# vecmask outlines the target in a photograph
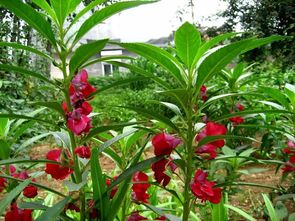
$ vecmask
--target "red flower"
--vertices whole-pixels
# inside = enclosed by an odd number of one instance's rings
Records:
[[[216,158],[217,154],[216,151],[217,147],[212,144],[208,143],[210,144],[206,144],[198,148],[195,152],[195,153],[204,157],[205,158],[210,160]]]
[[[0,193],[5,189],[6,185],[6,180],[4,178],[0,178]]]
[[[80,212],[80,208],[73,203],[68,203],[65,207],[65,212],[67,210],[71,210],[76,212]]]
[[[8,211],[5,215],[5,221],[33,221],[32,216],[32,210],[28,209],[20,209],[18,208],[16,203],[13,203],[11,206],[10,211]]]
[[[154,172],[154,177],[158,183],[163,185],[164,187],[167,186],[170,181],[171,178],[166,174],[165,173],[166,168],[169,167],[172,172],[174,172],[175,171],[177,167],[172,161],[166,159],[162,159],[156,162],[157,163],[152,164],[152,169]]]
[[[152,143],[154,147],[154,154],[157,156],[170,155],[174,148],[179,145],[181,141],[177,138],[176,138],[171,135],[163,133],[161,133],[156,135],[155,135],[152,140]]]
[[[148,203],[147,199],[149,198],[149,194],[146,193],[146,192],[150,185],[148,182],[148,177],[145,173],[141,172],[137,172],[133,175],[132,182],[133,180],[132,193],[132,198],[134,201],[145,202],[143,203]]]
[[[38,194],[38,188],[34,186],[30,185],[28,185],[23,191],[23,195],[28,198],[33,198],[37,196]]]
[[[283,149],[283,152],[287,154],[295,154],[295,142],[289,141],[288,140],[288,144],[287,142],[288,147]]]
[[[243,111],[245,108],[242,104],[238,103],[236,104],[236,108],[240,110],[241,111]]]
[[[244,118],[240,116],[236,116],[236,117],[229,118],[230,121],[233,122],[234,125],[238,125],[239,124],[244,123]]]
[[[53,178],[58,180],[62,180],[66,178],[72,173],[73,173],[73,170],[67,166],[64,165],[47,163],[45,171],[48,175],[49,173],[52,177]],[[46,156],[46,159],[58,162],[62,162],[62,150],[60,149],[53,149],[48,152]]]
[[[77,135],[81,135],[83,133],[88,133],[89,131],[92,127],[91,123],[91,119],[84,114],[83,113],[83,109],[81,108],[79,108],[69,113],[69,116],[67,121],[67,125],[70,130],[75,134]]]
[[[293,156],[291,156],[288,162],[286,162],[284,167],[282,168],[283,172],[284,173],[295,172],[295,155]]]
[[[83,70],[75,76],[72,80],[70,86],[70,93],[73,104],[74,103],[78,100],[82,98],[86,98],[91,94],[97,90],[92,86],[89,84],[88,79],[88,74],[86,70]]]
[[[78,146],[80,147],[76,147],[74,151],[74,153],[78,155],[80,158],[84,158],[89,159],[91,156],[91,152],[90,147],[86,146]]]
[[[207,173],[204,172],[200,169],[198,169],[195,174],[193,181],[191,183],[191,189],[194,195],[198,198],[202,200],[202,202],[208,200],[212,203],[214,204],[218,204],[220,202],[221,198],[221,188],[214,188],[215,182],[211,182],[207,180]]]
[[[155,219],[156,220],[164,220],[165,221],[166,219],[166,217],[165,216],[161,216]]]
[[[216,123],[212,122],[208,122],[203,130],[197,135],[196,140],[199,141],[203,139],[204,137],[211,136],[225,135],[227,131],[227,130],[223,125]],[[223,147],[225,143],[225,141],[223,140],[217,140],[210,143],[211,144],[217,147]]]
[[[205,85],[202,85],[200,90],[201,94],[201,99],[204,101],[208,100],[208,96],[206,94],[207,89]]]
[[[116,186],[111,190],[110,197],[112,199],[114,197],[118,189],[118,186]],[[111,185],[111,179],[106,179],[106,185],[109,186]],[[115,175],[114,180],[117,179],[117,175],[116,177]]]
[[[131,217],[130,215],[127,221],[135,221],[148,220],[146,218],[138,214],[140,213],[137,212],[132,212]]]
[[[89,211],[90,218],[95,219],[97,219],[99,214],[98,215],[98,211],[94,206],[95,202],[94,204],[94,199],[93,201],[92,199],[88,201]]]

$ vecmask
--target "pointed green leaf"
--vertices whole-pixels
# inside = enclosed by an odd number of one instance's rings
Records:
[[[11,47],[17,49],[25,50],[33,53],[37,55],[41,56],[50,60],[53,61],[54,59],[48,55],[34,48],[20,44],[12,42],[0,42],[0,46],[2,47],[4,46]]]
[[[56,124],[52,122],[45,120],[34,117],[24,115],[10,114],[0,114],[0,118],[7,118],[7,117],[11,119],[23,119],[35,121],[41,122],[49,124],[56,126]]]
[[[70,199],[70,197],[68,196],[66,197],[57,203],[53,206],[48,208],[41,216],[36,219],[36,221],[51,221],[56,220],[56,219],[64,209],[65,205],[67,204]]]
[[[61,102],[49,101],[45,102],[33,102],[30,104],[37,105],[41,106],[46,107],[57,112],[62,116],[64,116],[65,112],[64,114],[64,111],[61,106]]]
[[[104,39],[102,40],[94,41],[87,44],[84,44],[77,48],[72,57],[71,58],[69,65],[70,73],[73,74],[77,71],[78,71],[79,67],[83,65],[87,60],[96,54],[98,54],[104,47],[108,41],[108,39]]]
[[[155,2],[153,1],[129,1],[125,2],[119,2],[106,7],[98,11],[94,12],[95,13],[91,16],[83,23],[78,31],[74,41],[74,44],[78,42],[83,36],[95,26],[101,22],[115,14],[127,9],[135,7],[141,5]]]
[[[275,208],[274,208],[272,203],[266,194],[263,193],[262,195],[265,203],[266,209],[267,207],[268,214],[271,220],[272,221],[279,221],[278,217],[276,213]]]
[[[285,92],[293,106],[294,110],[295,108],[295,86],[287,83],[285,86]]]
[[[9,65],[4,64],[0,64],[0,70],[4,70],[8,72],[12,71],[13,72],[19,73],[25,75],[33,77],[38,79],[49,83],[55,86],[55,83],[52,81],[48,79],[41,74],[31,71],[28,70],[20,67]]]
[[[8,159],[10,157],[11,149],[11,148],[7,141],[0,139],[0,159],[3,160]]]
[[[227,204],[224,205],[224,206],[232,210],[240,215],[246,219],[250,221],[255,221],[257,220],[242,210],[234,206]]]
[[[7,118],[0,118],[0,139],[1,137],[4,138],[6,137],[6,133],[7,129],[9,126],[9,119]]]
[[[60,26],[63,26],[66,16],[67,17],[69,9],[69,6],[70,4],[73,0],[66,1],[62,0],[50,0],[51,4],[51,8],[52,7],[54,11]]]
[[[199,47],[201,43],[201,37],[199,32],[194,25],[190,24],[191,23],[186,22],[176,31],[175,36],[175,43],[177,54],[184,63],[189,70],[190,70],[194,60],[196,56],[199,49]]]
[[[57,20],[57,18],[54,11],[50,6],[46,0],[32,0],[32,2],[38,6],[47,13],[56,24],[58,23]]]
[[[7,206],[11,204],[11,203],[22,191],[27,185],[31,182],[32,178],[26,180],[20,184],[5,196],[0,202],[0,214],[3,214],[6,209]]]
[[[144,43],[114,43],[130,51],[142,56],[151,61],[161,66],[165,69],[178,81],[180,85],[185,86],[186,75],[182,75],[181,70],[181,63],[174,57],[169,53],[163,49],[159,48],[155,46]]]
[[[272,98],[278,102],[282,105],[288,110],[290,110],[290,104],[287,98],[279,89],[273,88],[262,86],[261,87],[260,85],[259,90]]]
[[[0,5],[1,5],[6,8],[13,12],[15,15],[22,19],[35,29],[42,35],[48,39],[51,43],[51,44],[56,45],[56,42],[54,34],[51,27],[50,23],[43,18],[40,14],[27,4],[24,3],[20,0],[0,0]]]

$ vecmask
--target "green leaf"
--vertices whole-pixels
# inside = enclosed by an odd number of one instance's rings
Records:
[[[56,22],[56,24],[58,23],[57,18],[54,11],[50,6],[47,1],[43,0],[32,0],[32,2],[36,4],[38,6],[43,10],[48,13],[48,14],[51,18],[52,20]]]
[[[169,84],[168,84],[164,81],[157,77],[152,73],[148,72],[141,68],[134,65],[129,64],[116,61],[108,61],[106,62],[117,66],[123,67],[130,70],[131,71],[141,75],[145,77],[149,78],[154,81],[160,85],[164,88],[166,89],[170,89],[171,88]]]
[[[201,43],[201,37],[199,32],[194,25],[190,24],[191,23],[186,22],[176,31],[175,36],[175,43],[177,54],[184,63],[189,70],[190,70],[194,60],[197,54],[199,47]]]
[[[51,135],[51,132],[47,132],[49,133],[45,133],[38,135],[37,135],[29,139],[28,139],[19,146],[16,150],[16,154],[22,152],[23,150],[23,149],[37,141],[43,138],[49,136],[47,135]]]
[[[67,204],[70,199],[70,196],[68,196],[66,197],[57,203],[53,206],[48,208],[41,216],[36,219],[36,221],[51,221],[56,220],[56,219],[64,209],[65,205]]]
[[[25,50],[33,53],[40,56],[50,60],[50,61],[54,61],[54,59],[48,55],[44,53],[43,52],[31,47],[16,43],[12,42],[0,42],[0,46],[3,47],[5,46],[10,47],[17,49]]]
[[[32,178],[26,180],[13,189],[13,191],[9,192],[4,198],[4,199],[0,201],[0,214],[3,214],[6,209],[7,206],[11,204],[11,203],[22,191],[27,185],[31,182]]]
[[[35,164],[36,163],[46,163],[57,164],[61,164],[60,162],[48,160],[44,159],[45,160],[37,160],[26,158],[14,158],[12,159],[2,160],[0,161],[0,165],[18,164],[29,163]]]
[[[159,121],[170,127],[172,129],[178,132],[179,132],[179,128],[168,118],[155,112],[142,108],[127,106],[118,106],[120,107],[132,110],[149,118],[151,118]]]
[[[43,18],[40,14],[27,4],[24,3],[20,0],[0,0],[0,5],[1,5],[6,8],[13,12],[16,16],[22,19],[26,22],[33,28],[50,41],[52,45],[56,46],[56,42],[54,34],[51,28],[51,27],[50,23]]]
[[[165,102],[159,102],[171,110],[176,114],[181,117],[183,117],[183,116],[180,109],[177,105],[171,103]]]
[[[68,14],[72,13],[78,6],[81,2],[81,0],[71,0],[70,2],[69,0]]]
[[[81,68],[84,68],[91,65],[101,62],[106,61],[104,62],[109,61],[110,61],[118,59],[122,60],[123,59],[130,60],[134,60],[134,58],[132,57],[120,55],[108,55],[110,56],[106,56],[98,58],[91,60],[90,61],[85,63]]]
[[[170,214],[166,214],[161,208],[156,207],[149,204],[144,204],[144,206],[145,206],[154,212],[158,215],[161,216],[165,216],[165,218],[166,218],[170,221],[181,221],[181,218],[175,216]]]
[[[227,210],[224,204],[223,199],[222,199],[219,204],[212,204],[212,212],[211,217],[212,215],[212,220],[217,221],[222,221],[227,220]]]
[[[0,159],[3,160],[8,159],[10,157],[11,149],[11,148],[7,141],[0,139]]]
[[[186,75],[182,75],[181,69],[181,65],[178,60],[169,53],[163,49],[159,48],[155,46],[144,43],[114,43],[130,51],[142,56],[151,61],[161,66],[165,69],[177,80],[180,85],[185,86],[185,81],[187,77]]]
[[[61,0],[50,0],[51,4],[51,6],[54,10],[56,16],[60,26],[63,27],[64,22],[66,17],[67,17],[69,9],[69,7],[70,3],[74,0],[67,1]]]
[[[158,157],[153,157],[140,162],[130,167],[123,172],[118,178],[114,180],[108,188],[107,191],[107,192],[112,190],[111,189],[122,182],[124,180],[129,178],[127,177],[131,177],[134,173],[138,171],[142,171],[150,167],[150,165],[160,160],[162,158]]]
[[[84,44],[77,48],[72,57],[71,58],[69,65],[70,73],[71,74],[73,75],[77,70],[78,72],[79,67],[83,65],[87,60],[96,54],[98,54],[104,47],[108,41],[108,39],[102,39],[104,40],[99,40],[91,42],[87,44]]]
[[[285,92],[293,106],[294,110],[295,108],[295,86],[287,83],[285,86]]]
[[[227,204],[224,205],[224,206],[232,210],[240,215],[246,219],[250,221],[255,221],[257,220],[242,210],[234,206]]]
[[[22,202],[18,204],[18,207],[22,209],[40,210],[44,210],[48,209],[48,206],[42,205],[42,202],[38,203],[39,202]]]
[[[103,179],[101,168],[99,162],[98,153],[98,149],[94,148],[93,148],[91,152],[91,161],[90,159],[91,167],[91,174],[93,190],[93,198],[96,203],[99,202],[100,210],[100,215],[102,219],[105,217],[104,210],[105,206],[107,209],[107,205],[104,205],[103,194],[101,194],[105,191],[105,187],[106,185]]]
[[[82,144],[91,138],[101,133],[106,131],[119,129],[124,127],[126,126],[138,124],[138,122],[126,122],[128,123],[109,124],[111,125],[97,127],[92,129],[91,130],[88,134],[88,135],[84,137],[81,141]]]
[[[295,219],[295,213],[293,213],[289,215],[288,221],[294,221]]]
[[[276,213],[275,208],[274,208],[272,203],[266,194],[263,193],[262,195],[267,209],[269,217],[270,217],[271,221],[279,221],[278,217]]]
[[[64,116],[64,113],[65,115],[63,108],[62,110],[61,102],[52,101],[42,102],[38,101],[40,102],[33,102],[30,104],[37,105],[41,106],[46,107],[57,112],[58,113],[62,116]]]
[[[93,15],[91,16],[83,23],[78,31],[74,41],[74,44],[78,42],[83,36],[95,26],[101,22],[115,14],[127,9],[135,7],[144,4],[152,3],[155,1],[130,1],[126,2],[120,2],[113,4],[93,13]]]
[[[241,139],[254,141],[259,142],[253,138],[244,136],[228,135],[219,135],[217,136],[207,136],[201,139],[198,143],[198,147],[202,146],[208,143],[210,143],[217,140],[230,139],[235,139],[239,140]]]
[[[9,119],[7,118],[0,118],[0,139],[1,137],[4,138],[6,137],[6,133],[7,129],[9,126]]]
[[[28,120],[37,121],[49,124],[56,126],[56,124],[46,120],[41,119],[34,117],[24,115],[10,114],[0,114],[0,118],[7,118],[7,117],[11,119],[24,119]]]
[[[275,206],[275,210],[279,220],[284,220],[284,217],[285,219],[288,215],[288,211],[285,205],[280,201],[278,202],[277,202]]]
[[[139,129],[133,129],[129,131],[128,131],[117,136],[109,140],[108,140],[102,145],[98,148],[98,153],[102,153],[105,149],[109,147],[121,139],[126,137],[132,134],[138,130]]]
[[[276,101],[278,102],[286,108],[286,110],[290,110],[290,104],[287,98],[279,89],[262,86],[259,86],[259,90],[265,94],[266,94],[272,98]]]
[[[28,70],[20,67],[9,65],[4,64],[0,64],[0,70],[4,70],[8,72],[14,72],[29,76],[33,77],[46,82],[51,84],[55,86],[55,83],[52,81],[48,79],[41,74],[31,71]]]

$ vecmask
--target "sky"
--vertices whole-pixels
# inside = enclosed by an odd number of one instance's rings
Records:
[[[110,29],[109,31],[113,38],[118,38],[125,42],[142,42],[157,38],[169,36],[172,31],[178,29],[176,28],[182,24],[177,17],[177,11],[185,8],[189,1],[187,0],[161,0],[159,2],[147,5],[140,6],[123,12],[110,18],[107,22]],[[208,21],[208,17],[213,15],[220,11],[224,10],[227,4],[220,0],[193,0],[194,4],[194,10],[195,20],[203,26],[216,26],[220,25],[224,22],[220,19],[213,21]],[[188,10],[185,16],[183,16],[184,21],[192,21],[191,10]]]

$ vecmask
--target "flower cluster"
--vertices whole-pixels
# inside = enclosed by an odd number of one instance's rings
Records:
[[[69,90],[71,105],[73,108],[73,110],[69,112],[66,102],[62,102],[62,107],[66,114],[68,128],[76,135],[80,135],[83,133],[88,133],[92,127],[91,123],[91,119],[88,115],[92,112],[92,107],[87,101],[92,93],[97,90],[88,82],[88,75],[86,70],[83,70],[75,76],[72,80],[70,84]]]
[[[234,124],[232,125],[236,125],[244,123],[244,118],[240,116],[236,116],[236,117],[229,118],[229,120]],[[238,111],[243,111],[245,108],[242,104],[238,103],[237,103],[235,107]]]
[[[111,191],[110,196],[111,200],[113,198],[118,190],[118,186],[115,186]],[[111,179],[107,178],[106,181],[106,185],[109,186],[111,185]],[[113,180],[116,180],[117,178],[117,176],[113,177]]]
[[[152,143],[154,147],[154,152],[155,156],[164,156],[169,157],[172,152],[181,142],[180,140],[176,138],[171,135],[165,133],[162,133],[155,135],[152,140]],[[152,165],[152,170],[154,171],[154,175],[155,179],[158,183],[163,185],[164,187],[167,186],[170,181],[171,178],[165,173],[166,168],[168,168],[173,172],[175,171],[177,167],[176,166],[173,162],[171,158],[167,159],[163,158]]]
[[[148,182],[149,178],[148,177],[145,173],[141,172],[137,172],[133,175],[132,180],[133,184],[132,187],[132,200],[136,202],[139,202],[148,203],[149,194],[147,193],[146,192],[150,185]]]
[[[208,99],[208,97],[206,93],[207,91],[207,89],[205,85],[202,85],[200,91],[201,98],[203,101],[207,101]]]
[[[16,203],[12,203],[10,209],[6,214],[5,217],[5,221],[33,221],[32,214],[32,210],[28,209],[22,209],[18,208],[17,204]]]
[[[71,166],[73,163],[71,159],[71,157],[68,151],[64,151],[61,149],[57,148],[49,151],[46,156],[46,159],[54,161],[60,163],[58,164],[46,163],[45,173],[46,171],[46,173],[51,175],[53,179],[62,180],[66,179],[69,175],[73,173],[73,168],[72,170]]]
[[[291,141],[288,141],[287,146],[287,148],[285,148],[284,147],[283,152],[289,155],[289,160],[284,164],[286,165],[282,168],[283,172],[284,173],[295,172],[295,142]]]
[[[227,133],[227,129],[223,125],[216,123],[212,122],[208,122],[205,127],[196,137],[196,141],[200,141],[204,138],[208,136],[213,136],[224,135]],[[209,159],[214,159],[217,155],[216,150],[217,148],[221,148],[224,146],[225,142],[223,139],[221,140],[219,140],[213,141],[204,145],[200,147],[195,151],[196,153],[197,154],[201,156],[206,157]]]
[[[192,191],[195,196],[203,201],[209,200],[210,202],[214,204],[218,204],[220,202],[221,198],[221,188],[217,188],[213,186],[215,186],[215,182],[211,182],[207,180],[207,176],[209,175],[200,169],[198,169],[195,174],[193,180],[190,185]]]

